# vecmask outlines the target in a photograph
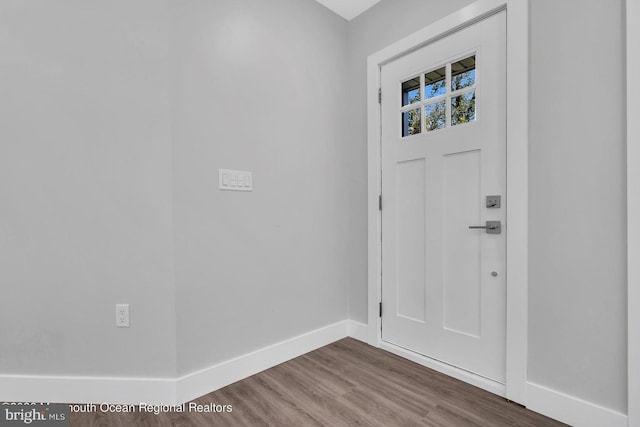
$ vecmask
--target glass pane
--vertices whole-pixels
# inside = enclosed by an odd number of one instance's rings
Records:
[[[444,100],[430,104],[425,107],[425,128],[427,132],[430,131],[443,128],[446,126],[445,113],[445,100]]]
[[[425,74],[425,99],[433,98],[434,97],[445,94],[445,87],[446,71],[445,66],[441,68],[430,72]]]
[[[402,113],[402,135],[403,137],[421,133],[421,118],[420,109],[415,109]]]
[[[415,78],[402,83],[402,101],[401,105],[403,106],[415,103],[420,101],[420,77]]]
[[[475,55],[451,64],[452,79],[451,90],[453,91],[465,88],[475,84],[476,78],[476,66]]]
[[[470,122],[475,120],[476,116],[475,111],[475,90],[462,95],[454,97],[451,100],[452,111],[451,112],[451,124],[454,125]]]

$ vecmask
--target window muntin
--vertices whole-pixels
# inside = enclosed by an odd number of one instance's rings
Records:
[[[477,85],[476,66],[476,54],[458,60],[447,63],[437,68],[421,73],[417,76],[402,82],[401,107],[402,137],[406,137],[472,122],[476,120],[476,89]]]

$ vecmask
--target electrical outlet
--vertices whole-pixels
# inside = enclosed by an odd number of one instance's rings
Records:
[[[129,327],[130,325],[129,308],[129,304],[116,304],[116,327]]]

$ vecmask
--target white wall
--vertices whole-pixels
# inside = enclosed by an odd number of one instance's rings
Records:
[[[347,317],[348,268],[354,255],[349,252],[348,240],[350,144],[347,135],[349,97],[347,89],[347,22],[311,0],[247,0],[240,2],[213,2],[204,0],[173,1],[171,5],[172,105],[174,113],[174,217],[178,329],[178,371],[183,375]],[[250,193],[218,191],[218,168],[253,170],[254,190]]]
[[[624,123],[623,34],[622,1],[576,0],[533,0],[531,15],[531,76],[530,187],[529,380],[550,388],[620,412],[626,412],[626,264]],[[365,59],[369,55],[472,2],[466,1],[383,0],[350,23],[349,29],[351,98],[358,100],[353,111],[351,157],[359,159],[351,168],[351,243],[357,258],[350,271],[350,318],[367,323],[366,226],[358,221],[366,215],[366,129]]]
[[[529,380],[626,414],[626,200],[625,137],[624,28],[623,1],[579,0],[570,1],[534,0],[531,4],[531,54],[530,209],[529,354]]]
[[[139,376],[171,377],[175,376],[175,320],[171,252],[171,149],[169,131],[167,52],[167,2],[155,0],[116,0],[92,2],[81,0],[3,0],[0,4],[0,297],[0,374]],[[131,329],[115,329],[115,303],[131,303]]]

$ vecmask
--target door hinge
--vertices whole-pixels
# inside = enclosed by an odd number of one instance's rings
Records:
[[[382,197],[383,196],[379,195],[379,210],[382,211]]]
[[[382,315],[382,302],[379,302],[379,316],[381,319]]]
[[[381,88],[379,88],[378,93],[378,99],[380,105],[382,101],[382,95]]]

